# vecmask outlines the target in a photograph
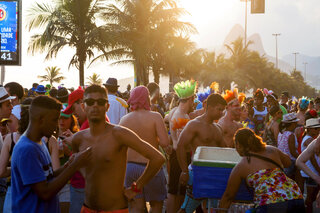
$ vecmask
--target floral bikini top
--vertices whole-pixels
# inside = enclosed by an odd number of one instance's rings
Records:
[[[254,204],[257,206],[267,205],[268,204],[282,202],[295,199],[303,199],[302,194],[297,184],[291,179],[287,177],[283,171],[278,168],[272,169],[263,169],[251,174],[247,175],[247,182],[249,186],[254,188]]]

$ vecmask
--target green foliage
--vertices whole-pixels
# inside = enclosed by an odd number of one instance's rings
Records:
[[[45,70],[47,74],[45,75],[40,75],[37,77],[41,79],[40,82],[42,82],[46,81],[50,83],[51,87],[53,86],[53,83],[59,83],[63,80],[65,79],[65,78],[60,71],[61,69],[56,66],[52,67],[47,67]]]
[[[192,77],[203,83],[204,86],[209,86],[214,81],[218,82],[222,90],[229,89],[231,81],[235,81],[238,84],[240,91],[248,91],[251,87],[255,90],[258,88],[265,88],[273,90],[277,95],[284,91],[288,91],[292,95],[299,97],[303,96],[315,97],[317,93],[315,89],[306,84],[300,71],[294,70],[289,74],[282,72],[274,67],[274,64],[268,61],[264,56],[260,56],[258,52],[248,50],[249,42],[245,47],[241,37],[232,43],[232,45],[227,47],[231,54],[230,58],[227,58],[223,55],[216,56],[215,52],[208,52],[203,55],[203,66],[200,75],[196,75],[190,74],[188,78]]]
[[[197,31],[190,23],[178,21],[178,17],[187,13],[184,9],[177,7],[175,0],[120,0],[115,4],[108,5],[106,11],[102,16],[107,22],[107,28],[113,33],[114,45],[107,53],[101,54],[98,58],[118,60],[113,64],[119,64],[128,63],[133,64],[137,79],[137,84],[147,84],[149,79],[149,70],[154,71],[155,81],[159,82],[159,74],[163,73],[165,64],[168,60],[168,50],[172,48],[174,40],[180,33],[193,33]]]
[[[104,52],[105,47],[108,43],[105,34],[106,30],[104,26],[96,26],[96,19],[104,9],[105,0],[54,0],[50,3],[36,3],[28,10],[27,21],[27,27],[29,31],[37,30],[43,33],[33,35],[29,44],[28,51],[34,54],[37,52],[47,52],[46,59],[50,59],[57,56],[57,55],[64,47],[68,46],[75,50],[75,53],[72,57],[69,63],[69,67],[74,65],[79,71],[79,77],[80,85],[84,85],[84,66],[87,61],[94,57],[94,50],[98,50]]]
[[[102,83],[102,79],[101,79],[99,74],[95,73],[93,73],[92,76],[87,77],[88,82],[87,83],[87,84],[92,85],[101,85]]]

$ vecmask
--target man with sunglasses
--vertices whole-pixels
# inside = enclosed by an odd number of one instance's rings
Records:
[[[66,109],[65,109],[63,113],[66,114],[71,114],[73,113],[76,117],[80,125],[80,130],[84,130],[88,128],[89,128],[89,121],[88,121],[86,113],[85,114],[83,99],[84,95],[84,91],[80,86],[79,88],[71,93],[68,98],[68,105]],[[85,187],[85,181],[83,177],[80,172],[76,172],[72,178],[71,177],[70,186],[70,212],[80,212],[82,206],[84,201],[85,193],[84,189]],[[73,136],[71,132],[68,132],[64,133],[65,139],[62,141],[69,141],[71,142]],[[109,121],[107,116],[105,116],[106,121],[108,122]]]
[[[108,212],[128,212],[127,205],[128,207],[127,199],[131,200],[139,193],[143,187],[159,170],[164,161],[164,159],[160,152],[146,142],[141,139],[133,132],[126,128],[106,122],[105,115],[109,107],[107,96],[107,91],[102,87],[98,85],[94,85],[87,87],[84,93],[84,101],[85,111],[89,122],[90,128],[75,134],[72,141],[73,151],[78,152],[84,150],[88,147],[92,147],[93,159],[83,171],[86,180],[85,197],[85,201],[81,211],[82,213],[99,211]],[[124,183],[127,159],[127,151],[129,147],[148,159],[148,163],[144,172],[137,181],[132,183],[131,187],[124,189]]]

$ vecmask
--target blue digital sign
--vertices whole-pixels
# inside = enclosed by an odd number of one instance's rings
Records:
[[[0,40],[1,44],[0,57],[0,65],[20,65],[20,26],[20,0],[9,0],[7,1],[0,1]]]

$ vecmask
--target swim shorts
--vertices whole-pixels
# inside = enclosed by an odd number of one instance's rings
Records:
[[[172,152],[169,158],[169,162],[170,166],[169,176],[168,193],[172,194],[173,195],[182,195],[184,196],[186,192],[186,186],[181,186],[179,183],[180,175],[182,170],[181,169],[178,162],[176,152],[175,150],[172,150]],[[190,153],[187,153],[187,162],[189,165],[191,161],[191,157]]]
[[[161,168],[159,172],[143,187],[142,192],[142,193],[137,194],[135,198],[138,199],[143,197],[146,202],[155,201],[163,201],[166,199],[167,195],[167,191],[166,186],[167,182],[164,173],[163,169]],[[125,181],[125,187],[127,188],[131,186],[134,181],[135,183],[138,179],[143,173],[145,169],[146,165],[147,164],[132,162],[128,162],[127,165]]]
[[[70,184],[67,184],[58,192],[59,202],[65,202],[70,203]]]
[[[83,205],[81,209],[81,212],[79,213],[129,213],[128,209],[113,210],[111,211],[95,210],[90,209],[90,208],[85,205]]]

